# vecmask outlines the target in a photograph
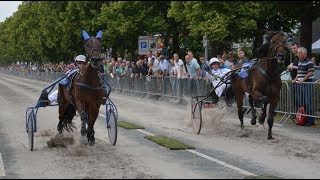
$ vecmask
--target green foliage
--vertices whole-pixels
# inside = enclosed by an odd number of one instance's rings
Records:
[[[99,30],[103,30],[103,48],[113,48],[113,53],[122,56],[128,51],[128,58],[136,58],[138,36],[160,34],[165,40],[165,46],[169,47],[169,58],[175,52],[179,52],[181,57],[189,49],[197,55],[205,53],[201,42],[205,34],[208,38],[212,54],[219,54],[230,49],[232,44],[246,39],[250,41],[256,40],[254,45],[257,46],[263,42],[257,41],[268,29],[289,32],[297,25],[306,8],[310,8],[312,12],[312,20],[320,16],[319,2],[305,2],[251,1],[24,1],[13,15],[0,24],[0,64],[9,63],[17,61],[68,62],[77,54],[84,54],[82,30],[86,30],[91,36],[95,36]],[[252,52],[247,51],[247,55]]]

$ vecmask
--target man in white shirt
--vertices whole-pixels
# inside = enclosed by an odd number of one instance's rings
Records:
[[[159,63],[161,70],[161,76],[169,76],[170,71],[168,70],[171,70],[170,66],[171,66],[169,62],[167,62],[169,61],[165,59],[163,55],[160,55],[159,58],[160,62]]]
[[[149,70],[148,75],[152,74],[151,73],[151,69],[155,77],[156,75],[156,77],[160,76],[161,69],[159,63],[159,61],[155,58],[157,57],[153,56],[152,51],[149,51],[148,54],[148,64]]]
[[[179,57],[178,53],[175,53],[173,56],[174,61],[174,65],[176,69],[177,73],[177,78],[180,79],[186,78],[186,71],[185,66],[183,60],[179,59]]]
[[[180,59],[178,53],[173,54],[174,66],[176,70],[177,74],[176,79],[177,77],[176,89],[177,87],[177,94],[178,98],[173,102],[176,103],[178,104],[181,103],[182,99],[182,92],[181,87],[182,89],[181,80],[182,79],[186,78],[186,69],[183,60]]]

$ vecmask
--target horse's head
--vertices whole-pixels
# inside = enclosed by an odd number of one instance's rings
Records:
[[[268,57],[275,58],[279,61],[283,61],[286,53],[287,48],[286,43],[283,37],[283,34],[281,33],[279,33],[273,36],[272,37],[270,41],[269,49],[268,53]]]
[[[99,31],[96,36],[97,37],[90,37],[84,29],[83,31],[83,37],[85,41],[85,49],[87,57],[90,62],[91,66],[94,68],[98,68],[102,60],[101,54],[102,44],[102,31]]]

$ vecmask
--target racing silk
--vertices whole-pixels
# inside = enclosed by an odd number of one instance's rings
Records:
[[[219,98],[225,90],[226,88],[230,86],[230,84],[221,83],[217,88],[217,86],[221,80],[221,76],[222,77],[231,70],[226,68],[222,68],[224,69],[220,69],[216,70],[212,69],[211,72],[212,75],[209,75],[209,78],[212,83],[214,88],[215,88],[215,91],[218,96]]]
[[[246,78],[248,76],[248,72],[251,68],[255,62],[256,61],[249,61],[251,62],[247,62],[242,65],[242,68],[239,73],[237,73],[239,77],[244,78]]]
[[[220,81],[220,78],[230,71],[232,70],[225,68],[220,69],[220,68],[217,70],[212,69],[211,72],[212,75],[209,76],[209,78],[211,82],[214,81]]]
[[[75,68],[77,69],[73,69],[66,72],[67,76],[66,78],[62,79],[59,83],[59,84],[66,85],[69,92],[70,88],[70,84],[71,86],[70,79],[71,79],[75,76],[73,74],[77,73],[79,70],[79,68]]]

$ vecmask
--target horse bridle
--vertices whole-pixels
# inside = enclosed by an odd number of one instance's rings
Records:
[[[92,58],[92,54],[95,49],[99,54],[99,59],[96,60],[100,60],[101,58],[101,50],[98,49],[96,43],[96,38],[92,37],[93,38],[88,39],[86,42],[90,40],[91,39],[93,39],[93,47],[91,49],[87,49],[89,48],[85,42],[84,48],[85,47],[86,54],[89,59],[90,62]]]
[[[274,55],[275,53],[274,57],[271,57],[276,59],[280,60],[279,59],[284,57],[285,55],[285,53],[277,53],[277,49],[281,46],[284,47],[285,50],[286,46],[282,44],[280,44],[276,45],[277,46],[273,49]],[[273,43],[273,39],[272,41],[273,37],[270,41],[271,45]],[[280,34],[275,35],[274,37],[278,35]],[[270,57],[269,59],[271,59]]]

